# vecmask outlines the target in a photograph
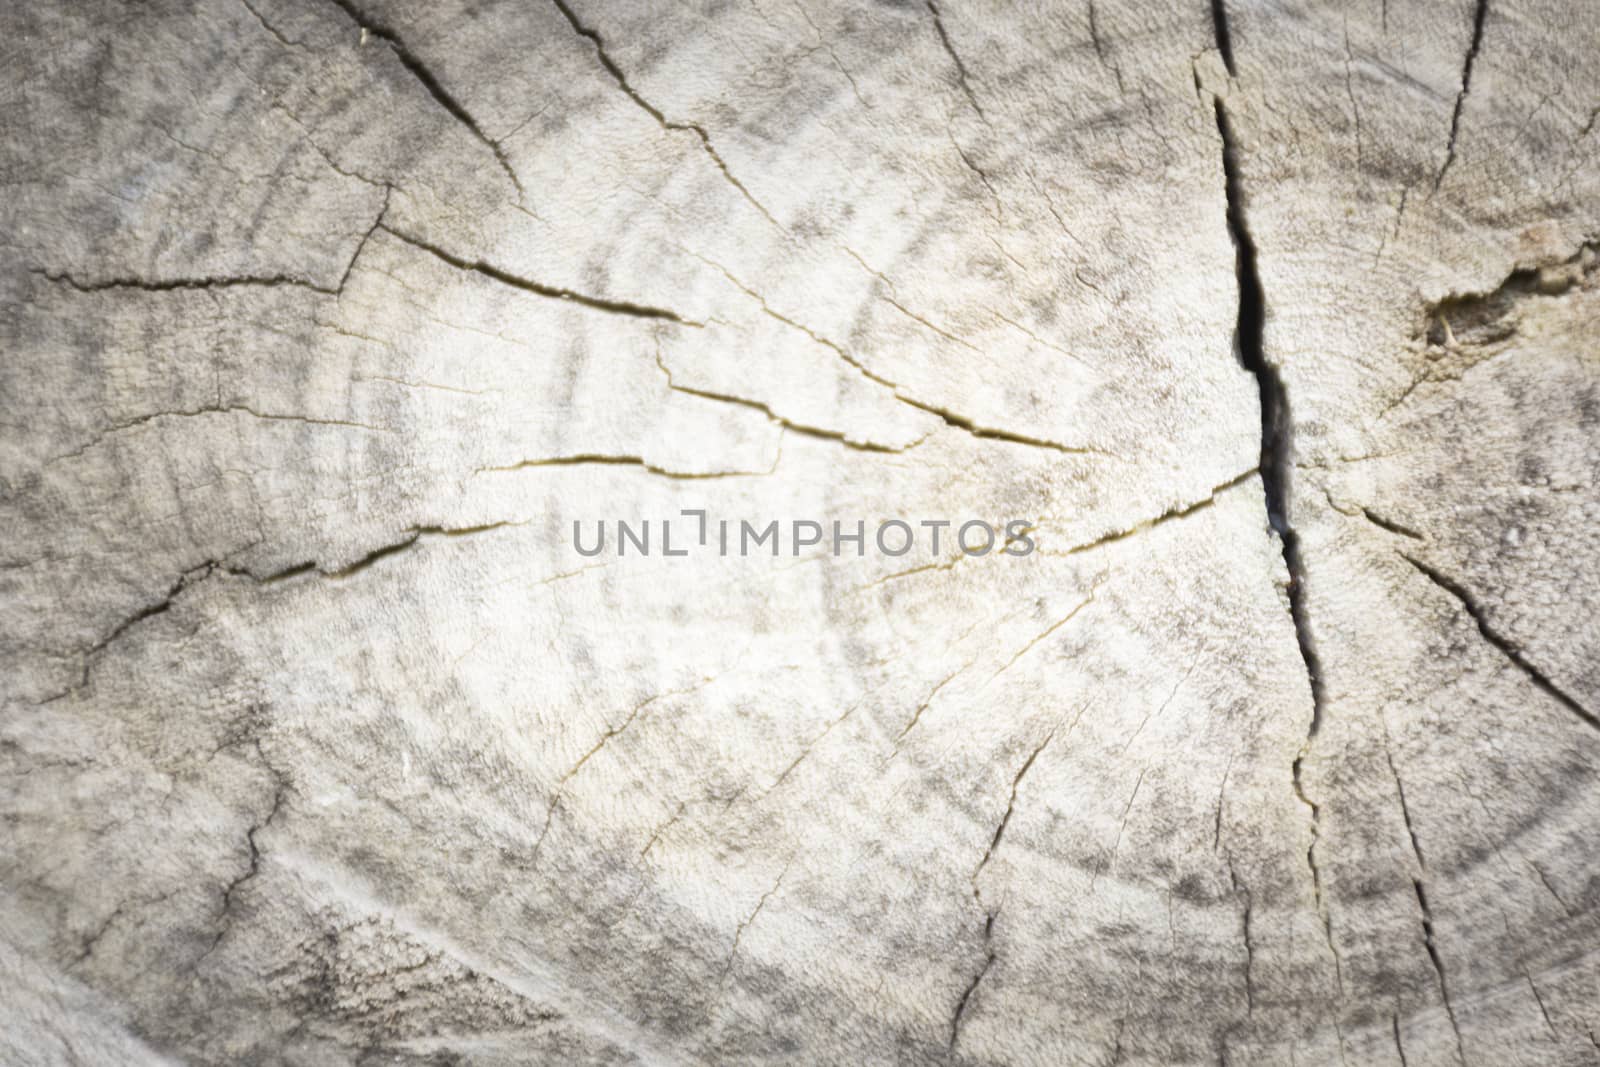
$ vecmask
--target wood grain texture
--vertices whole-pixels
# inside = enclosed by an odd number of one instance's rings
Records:
[[[0,1059],[9,1064],[262,1063],[1600,1064],[1600,360],[1600,9],[1545,0],[902,2],[547,0],[60,0],[0,6],[6,122],[0,144],[0,650]],[[678,515],[685,507],[736,520],[1032,519],[1033,555],[757,556],[578,556],[571,522]]]

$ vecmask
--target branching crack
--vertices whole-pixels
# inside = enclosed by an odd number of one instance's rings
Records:
[[[1436,586],[1454,598],[1474,622],[1482,637],[1532,681],[1537,687],[1591,727],[1600,730],[1600,717],[1558,686],[1546,675],[1528,660],[1521,650],[1510,640],[1493,628],[1482,605],[1464,586],[1435,568],[1406,553],[1401,553],[1402,557]]]
[[[351,256],[341,277],[334,290],[334,295],[341,295],[351,276],[359,259],[373,236],[383,225],[389,209],[394,187],[386,184],[384,188],[384,198],[382,206],[368,229],[364,233]]]
[[[1460,121],[1464,103],[1470,91],[1475,63],[1480,50],[1483,32],[1489,5],[1488,0],[1477,0],[1471,39],[1464,59],[1460,87],[1454,103],[1448,136],[1446,157],[1435,177],[1432,191],[1437,192],[1449,168],[1455,160]]]
[[[524,189],[501,144],[486,134],[478,123],[454,95],[450,93],[393,28],[364,11],[352,0],[328,0],[340,9],[366,33],[385,42],[405,69],[412,74],[435,101],[493,153],[498,165],[517,191],[518,199],[522,198]]]
[[[100,924],[84,937],[81,943],[79,952],[72,962],[72,967],[80,966],[92,956],[99,943],[124,912],[126,902],[119,902]]]
[[[597,31],[581,22],[566,0],[552,0],[575,33],[591,42],[599,62],[626,96],[649,115],[665,130],[692,132],[698,139],[703,150],[729,184],[779,231],[785,229],[771,213],[732,172],[714,145],[708,132],[703,126],[695,123],[669,120],[662,111],[643,97],[631,83],[624,72],[608,51],[603,39]]]
[[[218,568],[216,561],[207,561],[182,573],[158,600],[136,611],[119,622],[107,633],[83,651],[83,659],[78,682],[40,702],[46,704],[65,698],[88,687],[94,666],[107,649],[140,623],[167,612],[186,589],[211,576]]]
[[[1117,458],[1115,454],[1090,446],[1072,446],[1051,440],[1009,431],[980,426],[972,418],[906,395],[896,383],[874,371],[854,356],[843,346],[772,307],[761,293],[747,285],[721,265],[690,251],[694,257],[720,271],[730,282],[759,304],[765,314],[830,349],[864,378],[889,390],[896,400],[918,410],[937,416],[947,425],[965,432],[976,438],[995,440],[1047,449],[1067,454],[1086,454]],[[972,347],[965,342],[942,330],[885,296],[886,300],[900,310],[951,341]],[[854,253],[849,253],[866,267],[865,261]]]
[[[321,568],[314,562],[299,563],[261,577],[247,569],[215,560],[208,560],[181,573],[158,600],[139,609],[119,622],[104,636],[83,650],[83,662],[78,682],[40,702],[46,705],[87,688],[95,664],[108,648],[140,623],[169,611],[184,592],[217,574],[224,574],[263,585],[273,584],[314,572],[328,578],[344,578],[360,572],[378,561],[410,547],[426,537],[460,537],[523,524],[503,521],[471,527],[413,526],[402,540],[374,549],[347,566],[332,571]]]
[[[121,290],[147,292],[208,291],[235,288],[270,288],[295,287],[328,296],[341,295],[368,241],[380,226],[388,208],[392,186],[385,185],[384,203],[375,220],[363,235],[336,284],[324,285],[298,275],[284,274],[194,276],[162,279],[147,279],[130,276],[117,276],[84,280],[71,272],[34,268],[32,272],[52,282],[65,285],[79,292],[92,293]]]
[[[923,714],[930,706],[941,690],[971,667],[975,661],[970,660],[934,685],[917,707],[905,725],[895,739],[893,752],[898,754],[902,741],[918,724]]]

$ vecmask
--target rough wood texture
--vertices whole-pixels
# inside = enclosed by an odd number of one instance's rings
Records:
[[[659,5],[630,0],[51,0],[0,5],[5,74],[0,479],[0,1059],[8,1064],[363,1063],[1579,1064],[1600,1062],[1600,361],[1599,8],[1553,0],[819,3],[805,0]],[[733,519],[1034,518],[1030,555],[578,557],[571,520],[673,516],[686,507]]]

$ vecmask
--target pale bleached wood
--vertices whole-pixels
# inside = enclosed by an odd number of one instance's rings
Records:
[[[125,5],[96,2],[7,6],[0,508],[4,716],[0,718],[0,1058],[9,1063],[1562,1063],[1596,1063],[1600,665],[1600,400],[1595,353],[1600,20],[1586,5],[1517,2],[900,4],[212,0]],[[733,519],[1032,518],[1039,551],[1025,558],[581,558],[569,543],[572,520],[673,516],[686,507]]]

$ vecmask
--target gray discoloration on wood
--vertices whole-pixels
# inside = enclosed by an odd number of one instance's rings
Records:
[[[1288,5],[1184,2],[641,5],[624,0],[402,4],[368,0],[99,0],[6,7],[8,114],[0,155],[0,525],[0,1059],[8,1063],[1596,1063],[1600,994],[1600,628],[1600,363],[1596,363],[1600,24],[1589,8],[1540,0]],[[571,520],[676,515],[685,507],[735,519],[1027,518],[1039,551],[1026,557],[684,558],[576,554]]]

